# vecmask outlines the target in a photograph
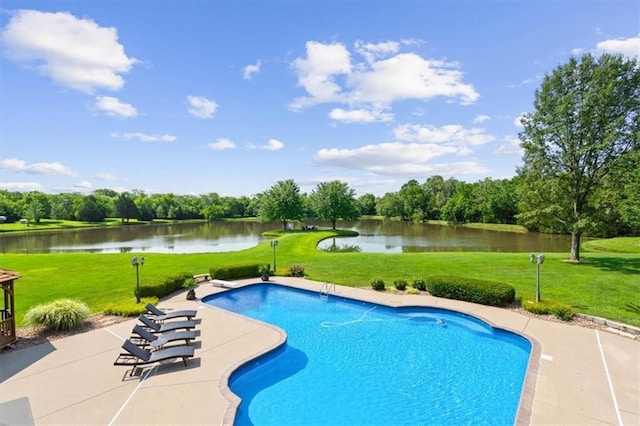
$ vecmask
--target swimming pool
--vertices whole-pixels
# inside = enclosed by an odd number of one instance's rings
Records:
[[[394,308],[333,296],[324,301],[317,293],[271,284],[257,284],[206,297],[205,303],[275,325],[285,330],[288,336],[286,344],[264,356],[247,363],[233,373],[229,381],[229,388],[243,400],[236,414],[235,425],[273,425],[298,424],[309,425],[514,424],[531,348],[530,342],[519,335],[492,327],[471,316],[442,309],[414,307]]]

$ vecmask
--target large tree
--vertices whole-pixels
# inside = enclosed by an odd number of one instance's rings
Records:
[[[121,222],[129,222],[131,218],[138,218],[140,214],[137,206],[127,191],[122,193],[118,194],[114,202],[114,214],[121,219]]]
[[[599,227],[597,209],[599,191],[612,171],[622,163],[622,159],[640,148],[640,71],[637,59],[628,59],[618,55],[604,55],[597,57],[587,54],[578,59],[572,58],[545,77],[540,88],[535,92],[534,112],[525,114],[522,119],[524,130],[520,133],[521,145],[524,150],[523,165],[519,171],[521,210],[521,222],[556,224],[561,231],[570,233],[572,237],[570,257],[572,261],[580,261],[580,241],[582,234]]]
[[[284,230],[286,230],[288,221],[301,219],[304,215],[304,210],[303,199],[298,186],[293,180],[289,179],[290,180],[280,181],[260,196],[258,215],[258,220],[262,222],[277,221],[281,221],[283,225]]]
[[[359,205],[355,197],[355,191],[349,187],[346,183],[336,180],[335,181],[319,183],[316,188],[311,194],[310,201],[313,211],[318,219],[331,221],[333,229],[336,229],[336,222],[338,219],[349,220],[359,219],[360,215]]]

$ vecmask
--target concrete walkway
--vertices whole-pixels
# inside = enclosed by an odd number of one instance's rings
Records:
[[[231,371],[244,362],[281,344],[286,337],[280,329],[194,301],[187,301],[182,293],[159,303],[165,309],[198,309],[199,331],[195,354],[186,367],[180,362],[148,367],[130,378],[128,367],[113,366],[123,340],[129,337],[136,319],[30,348],[5,353],[0,356],[0,425],[94,424],[98,425],[161,424],[232,424],[238,400],[225,386]],[[536,342],[517,421],[518,424],[601,424],[640,425],[640,342],[616,334],[530,318],[508,310],[427,296],[380,293],[369,290],[336,286],[336,295],[390,305],[436,306],[470,313],[494,325],[522,333]],[[277,277],[277,283],[318,291],[323,284],[303,279]],[[226,290],[202,284],[197,291],[199,297]],[[245,280],[242,284],[253,283],[257,280]]]

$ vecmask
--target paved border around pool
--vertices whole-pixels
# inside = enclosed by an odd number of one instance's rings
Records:
[[[144,373],[129,378],[127,367],[112,366],[123,340],[130,336],[135,319],[104,328],[0,355],[0,423],[45,425],[54,424],[103,424],[108,425],[143,424],[229,424],[239,401],[227,388],[230,373],[247,361],[276,347],[286,338],[277,328],[194,301],[187,301],[182,291],[160,302],[164,309],[198,309],[199,332],[194,359],[189,360],[186,367],[180,362],[158,365],[144,369]],[[420,295],[400,295],[376,292],[369,289],[336,286],[337,295],[392,306],[431,306],[459,311],[478,317],[494,326],[522,334],[539,343],[539,353],[532,353],[528,372],[534,379],[525,381],[516,424],[640,424],[640,342],[616,334],[528,317],[509,310]],[[278,283],[318,292],[323,283],[297,278],[278,278]],[[226,290],[201,284],[197,291],[199,297]],[[257,279],[239,281],[240,284],[256,283]]]

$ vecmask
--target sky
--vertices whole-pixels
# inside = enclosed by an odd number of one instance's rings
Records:
[[[545,77],[572,58],[586,54],[619,53],[632,58],[640,55],[640,2],[636,0],[421,0],[288,0],[125,0],[1,0],[0,5],[0,188],[11,191],[74,192],[89,194],[96,189],[189,195],[254,196],[283,180],[292,179],[308,194],[320,183],[341,180],[359,195],[396,192],[411,178],[422,183],[434,174],[467,182],[514,177],[523,157],[518,138],[521,114],[532,111],[535,94]]]

